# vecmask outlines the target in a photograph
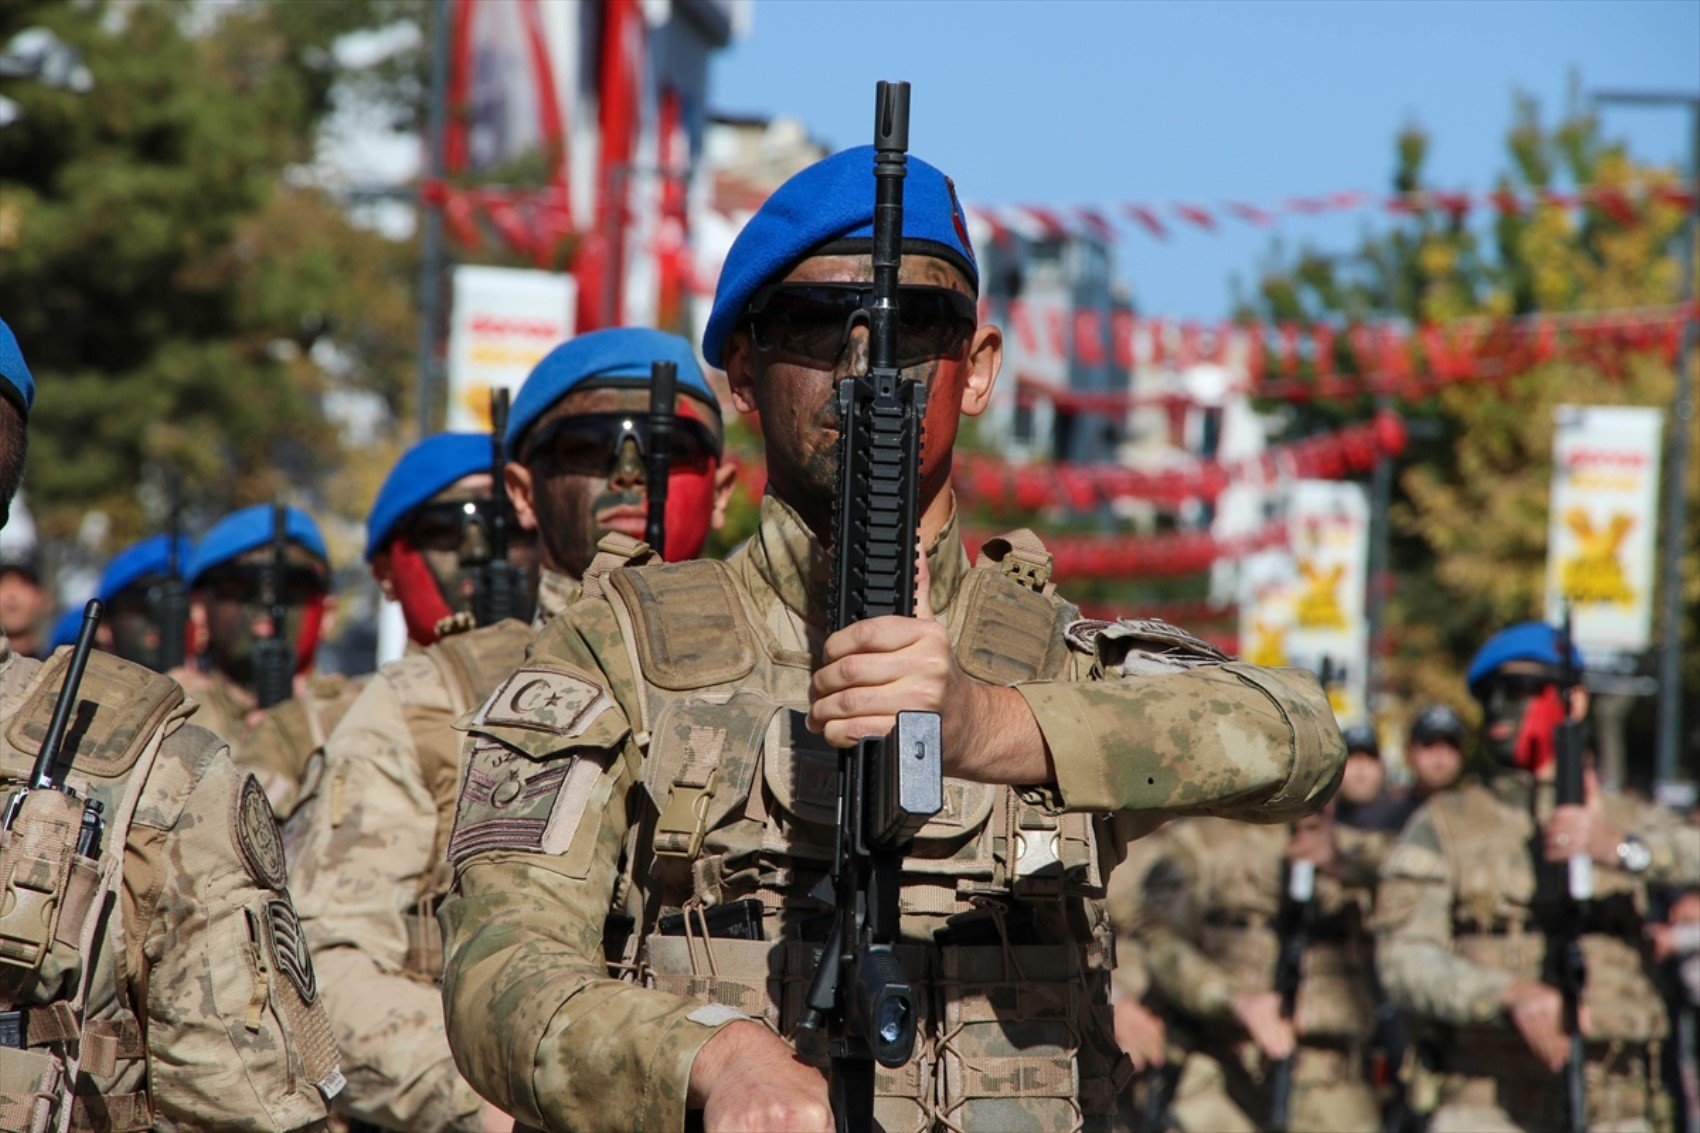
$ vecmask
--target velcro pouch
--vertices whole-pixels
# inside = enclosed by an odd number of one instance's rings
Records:
[[[175,681],[98,650],[89,656],[60,759],[73,765],[80,774],[96,778],[117,778],[132,767],[159,728],[182,704],[185,696]],[[45,663],[32,682],[29,696],[6,730],[12,758],[20,754],[30,762],[3,768],[8,777],[25,780],[46,736],[69,659],[69,646]]]
[[[66,1093],[61,1088],[62,1068],[57,1056],[38,1051],[0,1047],[0,1133],[45,1133],[52,1127],[57,1101]]]
[[[756,691],[742,691],[734,694],[670,701],[655,721],[644,767],[643,786],[659,812],[653,839],[655,855],[670,858],[695,858],[700,851],[704,835],[744,805],[753,786],[770,722],[779,710],[777,703]]]
[[[11,828],[0,835],[0,965],[33,970],[41,964],[56,937],[57,927],[68,903],[66,899],[85,802],[58,789],[29,790],[19,804]],[[68,926],[73,933],[81,929],[80,918]],[[82,903],[84,913],[89,908],[86,896]]]

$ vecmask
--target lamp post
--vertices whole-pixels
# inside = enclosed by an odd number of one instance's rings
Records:
[[[420,315],[417,350],[418,358],[416,425],[420,439],[430,434],[434,426],[434,405],[442,390],[440,344],[443,316],[443,280],[445,265],[444,225],[441,204],[421,196],[422,239],[420,277]],[[449,58],[451,43],[451,19],[447,0],[433,0],[431,5],[430,76],[426,129],[427,176],[434,185],[441,185],[446,169],[445,144]]]
[[[1690,114],[1689,210],[1682,237],[1682,290],[1686,321],[1677,363],[1676,390],[1671,408],[1666,460],[1663,529],[1660,569],[1662,639],[1658,662],[1659,698],[1655,758],[1655,791],[1664,794],[1674,785],[1681,746],[1681,698],[1680,675],[1682,614],[1681,563],[1685,547],[1686,477],[1690,438],[1695,419],[1692,368],[1700,335],[1700,319],[1695,308],[1695,246],[1700,237],[1700,95],[1667,91],[1596,91],[1593,102],[1600,106],[1684,107]]]

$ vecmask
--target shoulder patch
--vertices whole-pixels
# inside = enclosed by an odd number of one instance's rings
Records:
[[[600,716],[614,706],[613,700],[599,684],[584,675],[564,670],[529,664],[513,672],[485,701],[468,722],[469,729],[498,728],[517,728],[546,733],[554,737],[570,739],[583,735]]]
[[[1006,686],[1055,676],[1066,663],[1066,648],[1061,631],[1076,613],[1071,605],[1022,584],[998,567],[973,567],[957,599],[961,610],[955,650],[960,665],[967,674],[989,683]]]
[[[161,726],[184,701],[184,692],[175,681],[107,653],[91,652],[65,738],[65,756],[78,771],[97,778],[116,778],[129,770]],[[34,757],[44,741],[68,666],[70,651],[65,648],[44,664],[35,676],[29,696],[10,723],[5,737],[16,750]]]
[[[477,854],[501,849],[560,854],[566,850],[588,803],[590,793],[611,758],[606,750],[577,751],[571,757],[541,764],[495,739],[475,735],[457,804],[447,855],[454,866]]]
[[[288,882],[284,847],[270,803],[263,789],[252,774],[243,775],[237,805],[233,810],[234,839],[243,858],[256,880],[273,890],[283,890]]]

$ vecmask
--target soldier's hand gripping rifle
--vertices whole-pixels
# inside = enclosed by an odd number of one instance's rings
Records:
[[[1297,860],[1288,864],[1286,886],[1278,921],[1278,951],[1274,974],[1274,989],[1279,996],[1282,1017],[1290,1022],[1294,1019],[1298,994],[1302,980],[1302,959],[1308,944],[1315,906],[1315,863]],[[1287,1133],[1291,1101],[1295,1053],[1289,1055],[1273,1065],[1270,1074],[1270,1108],[1268,1126],[1270,1133]]]
[[[256,696],[260,709],[270,708],[292,697],[295,665],[294,645],[287,635],[287,605],[285,597],[288,573],[288,514],[285,505],[273,503],[271,556],[262,571],[261,601],[267,607],[271,630],[268,636],[259,639],[254,643],[253,664]]]
[[[488,537],[488,558],[478,565],[474,578],[472,609],[474,621],[479,627],[492,625],[505,619],[520,617],[525,607],[525,579],[520,569],[509,561],[510,527],[510,506],[505,486],[505,470],[508,460],[505,437],[509,412],[509,392],[504,386],[491,391],[491,508]]]
[[[875,1064],[895,1069],[912,1057],[918,1016],[916,997],[894,950],[898,937],[900,871],[905,844],[943,804],[938,717],[934,712],[900,712],[893,732],[839,752],[838,839],[831,878],[834,920],[807,993],[802,1028],[824,1031],[831,1062],[830,1093],[837,1129],[861,1132],[873,1127]],[[903,380],[897,361],[899,277],[909,84],[880,82],[877,89],[872,309],[868,312],[869,371],[839,381],[838,490],[833,513],[832,627],[835,631],[867,617],[913,615],[920,514],[920,452],[926,393],[923,382]]]
[[[1583,846],[1566,861],[1548,868],[1562,875],[1562,897],[1546,950],[1548,981],[1560,988],[1563,1004],[1563,1025],[1569,1040],[1569,1052],[1563,1075],[1566,1129],[1572,1133],[1583,1133],[1587,1125],[1585,1087],[1586,1050],[1578,1019],[1587,972],[1582,947],[1583,929],[1594,890],[1593,863]],[[1572,718],[1573,694],[1582,681],[1573,660],[1571,609],[1566,605],[1558,642],[1561,674],[1559,688],[1564,717],[1555,732],[1555,804],[1560,806],[1585,804],[1582,724]]]
[[[647,455],[646,496],[647,501],[646,540],[659,558],[665,559],[665,516],[668,494],[674,424],[677,369],[676,363],[665,361],[652,362],[649,409],[650,441]]]
[[[157,621],[159,640],[158,665],[163,674],[183,665],[186,659],[187,597],[180,552],[181,536],[181,493],[179,480],[174,474],[171,479],[166,573],[164,580],[157,585],[154,600],[154,614]]]
[[[91,860],[98,859],[104,830],[103,807],[99,800],[81,796],[64,782],[59,765],[65,738],[104,606],[97,598],[86,603],[83,620],[47,730],[27,782],[12,794],[0,824],[13,835],[1,857],[28,853],[39,868],[30,870],[26,884],[22,861],[5,870],[7,886],[0,898],[0,968],[19,968],[33,972],[42,962],[52,943],[54,927],[66,894],[71,860],[51,843],[54,838],[68,839],[73,822],[76,827],[75,854]],[[27,1017],[23,1011],[0,1011],[0,1046],[22,1048],[27,1045]]]

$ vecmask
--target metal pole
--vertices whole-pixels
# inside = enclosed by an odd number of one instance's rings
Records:
[[[1665,466],[1664,504],[1660,548],[1660,621],[1662,636],[1658,660],[1658,704],[1654,775],[1655,795],[1665,799],[1674,788],[1682,747],[1681,705],[1682,701],[1681,674],[1683,612],[1681,589],[1681,561],[1688,542],[1686,481],[1690,439],[1695,419],[1692,372],[1700,326],[1695,309],[1695,247],[1700,238],[1700,96],[1676,92],[1604,91],[1595,93],[1596,104],[1686,107],[1690,115],[1690,206],[1681,241],[1682,297],[1688,314],[1677,361],[1676,387],[1671,408]]]
[[[1385,606],[1391,574],[1391,548],[1390,513],[1393,484],[1393,457],[1383,451],[1378,457],[1373,470],[1370,561],[1367,619],[1368,625],[1368,645],[1365,661],[1365,709],[1372,719],[1379,700],[1382,667],[1380,653],[1385,621]],[[1383,393],[1377,397],[1377,413],[1387,412],[1391,406],[1391,398]]]
[[[1659,668],[1660,698],[1655,760],[1655,792],[1675,783],[1682,748],[1681,671],[1683,612],[1681,577],[1682,558],[1688,542],[1687,517],[1687,469],[1690,439],[1695,420],[1692,372],[1700,323],[1695,310],[1695,249],[1700,237],[1700,99],[1689,99],[1691,138],[1690,171],[1690,206],[1681,246],[1683,297],[1688,313],[1677,362],[1676,388],[1671,413],[1661,571],[1663,636]]]
[[[444,224],[440,205],[421,198],[422,225],[416,426],[420,439],[434,430],[434,409],[439,390],[439,344],[443,320],[443,280],[445,268]],[[451,25],[448,0],[432,0],[432,24],[430,83],[426,132],[427,176],[439,185],[445,174],[445,142]]]

